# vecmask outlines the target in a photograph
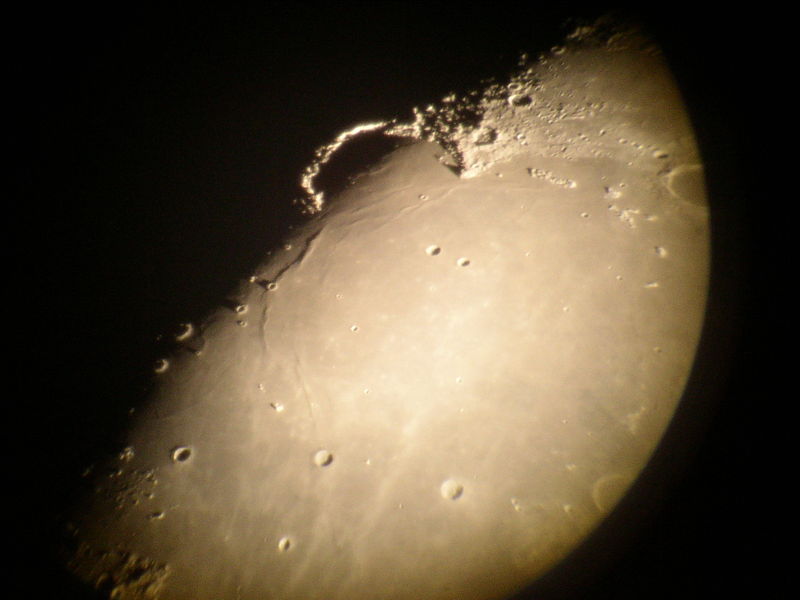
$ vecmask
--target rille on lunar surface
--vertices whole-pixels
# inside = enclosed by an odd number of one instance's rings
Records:
[[[440,105],[415,111],[412,123],[381,122],[356,128],[319,153],[303,177],[309,221],[230,296],[236,300],[198,324],[182,324],[175,341],[184,349],[157,362],[155,393],[130,429],[127,447],[95,481],[95,492],[72,522],[78,549],[69,565],[82,580],[118,599],[485,599],[505,597],[548,571],[580,543],[616,505],[649,460],[680,401],[700,334],[708,284],[709,228],[700,157],[677,89],[657,49],[634,31],[605,35],[586,28],[535,62],[525,58],[507,85],[491,85],[471,98],[446,97]],[[330,200],[314,188],[314,178],[337,148],[363,131],[379,131],[404,142]]]

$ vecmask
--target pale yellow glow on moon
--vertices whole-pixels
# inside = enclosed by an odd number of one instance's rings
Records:
[[[87,510],[76,519],[81,549],[70,566],[86,582],[116,590],[116,598],[217,599],[486,599],[503,597],[543,574],[576,547],[618,503],[653,453],[681,398],[700,334],[708,284],[709,234],[701,164],[680,96],[658,52],[635,36],[601,41],[585,32],[538,62],[527,65],[506,85],[485,90],[480,124],[470,127],[455,122],[457,98],[416,114],[413,122],[367,126],[411,139],[333,199],[313,188],[319,164],[304,173],[310,222],[236,290],[234,307],[217,310],[202,325],[184,325],[176,339],[196,350],[167,357],[154,367],[160,384],[129,434],[129,452],[116,458],[112,476],[101,476]]]

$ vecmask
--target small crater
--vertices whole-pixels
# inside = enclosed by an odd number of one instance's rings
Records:
[[[285,536],[280,538],[278,542],[277,547],[280,552],[287,552],[292,548],[293,544],[292,540],[287,536]]]
[[[529,106],[533,103],[533,99],[529,95],[525,94],[516,94],[509,97],[509,104],[513,106],[520,107],[524,107]]]
[[[171,449],[171,457],[173,462],[180,463],[184,463],[188,461],[192,455],[192,451],[190,447],[184,446],[179,446]]]
[[[322,449],[317,451],[314,455],[313,460],[314,464],[319,467],[326,467],[332,464],[334,458],[332,453],[325,449]]]
[[[465,257],[460,257],[456,262],[457,266],[464,267],[470,265],[470,261],[469,259]]]
[[[441,484],[440,491],[443,498],[453,500],[457,500],[463,495],[464,489],[463,485],[452,479],[448,479]]]
[[[245,320],[238,320],[237,319],[236,324],[241,327],[246,327],[247,325],[247,321]]]
[[[681,165],[669,173],[667,180],[667,188],[672,195],[681,200],[702,206],[706,205],[705,194],[705,185],[702,165]]]
[[[279,402],[270,402],[270,407],[277,412],[282,412],[286,409],[285,408],[283,404]]]
[[[631,482],[631,478],[625,474],[615,473],[611,473],[599,478],[594,484],[591,492],[592,498],[598,510],[604,513],[611,511],[627,490]]]
[[[175,332],[174,339],[179,342],[183,341],[191,337],[194,331],[194,326],[190,323],[183,323],[179,325],[177,332]]]
[[[169,361],[163,358],[155,361],[153,368],[154,372],[158,374],[164,373],[168,369],[169,365]]]
[[[354,333],[359,331],[359,326],[354,324],[350,328],[351,331],[354,332]]]
[[[664,247],[660,246],[655,246],[654,249],[655,254],[661,258],[665,258],[668,256],[668,252]]]
[[[439,246],[435,245],[429,245],[425,250],[426,253],[430,256],[435,256],[440,254],[441,253],[441,249]]]

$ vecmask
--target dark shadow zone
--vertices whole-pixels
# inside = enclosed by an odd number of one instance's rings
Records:
[[[354,183],[357,178],[377,165],[388,154],[401,146],[413,143],[410,139],[387,135],[380,131],[371,131],[359,135],[347,141],[333,153],[329,161],[322,166],[320,172],[314,181],[315,189],[324,193],[325,200],[329,200]]]

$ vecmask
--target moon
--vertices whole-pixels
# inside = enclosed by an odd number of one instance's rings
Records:
[[[505,598],[546,574],[579,546],[611,513],[647,464],[680,403],[700,336],[708,289],[709,230],[702,164],[681,96],[656,46],[636,31],[604,32],[583,27],[543,57],[528,59],[506,83],[485,86],[475,98],[446,97],[437,105],[414,111],[413,119],[351,129],[321,151],[304,176],[306,222],[231,292],[229,302],[198,323],[180,325],[176,351],[153,366],[155,390],[128,430],[126,445],[92,476],[94,490],[72,520],[71,570],[84,582],[118,599],[211,600],[226,598],[334,599]],[[396,148],[361,171],[337,194],[315,187],[331,156],[368,130],[396,141]],[[467,107],[478,119],[462,118]]]

